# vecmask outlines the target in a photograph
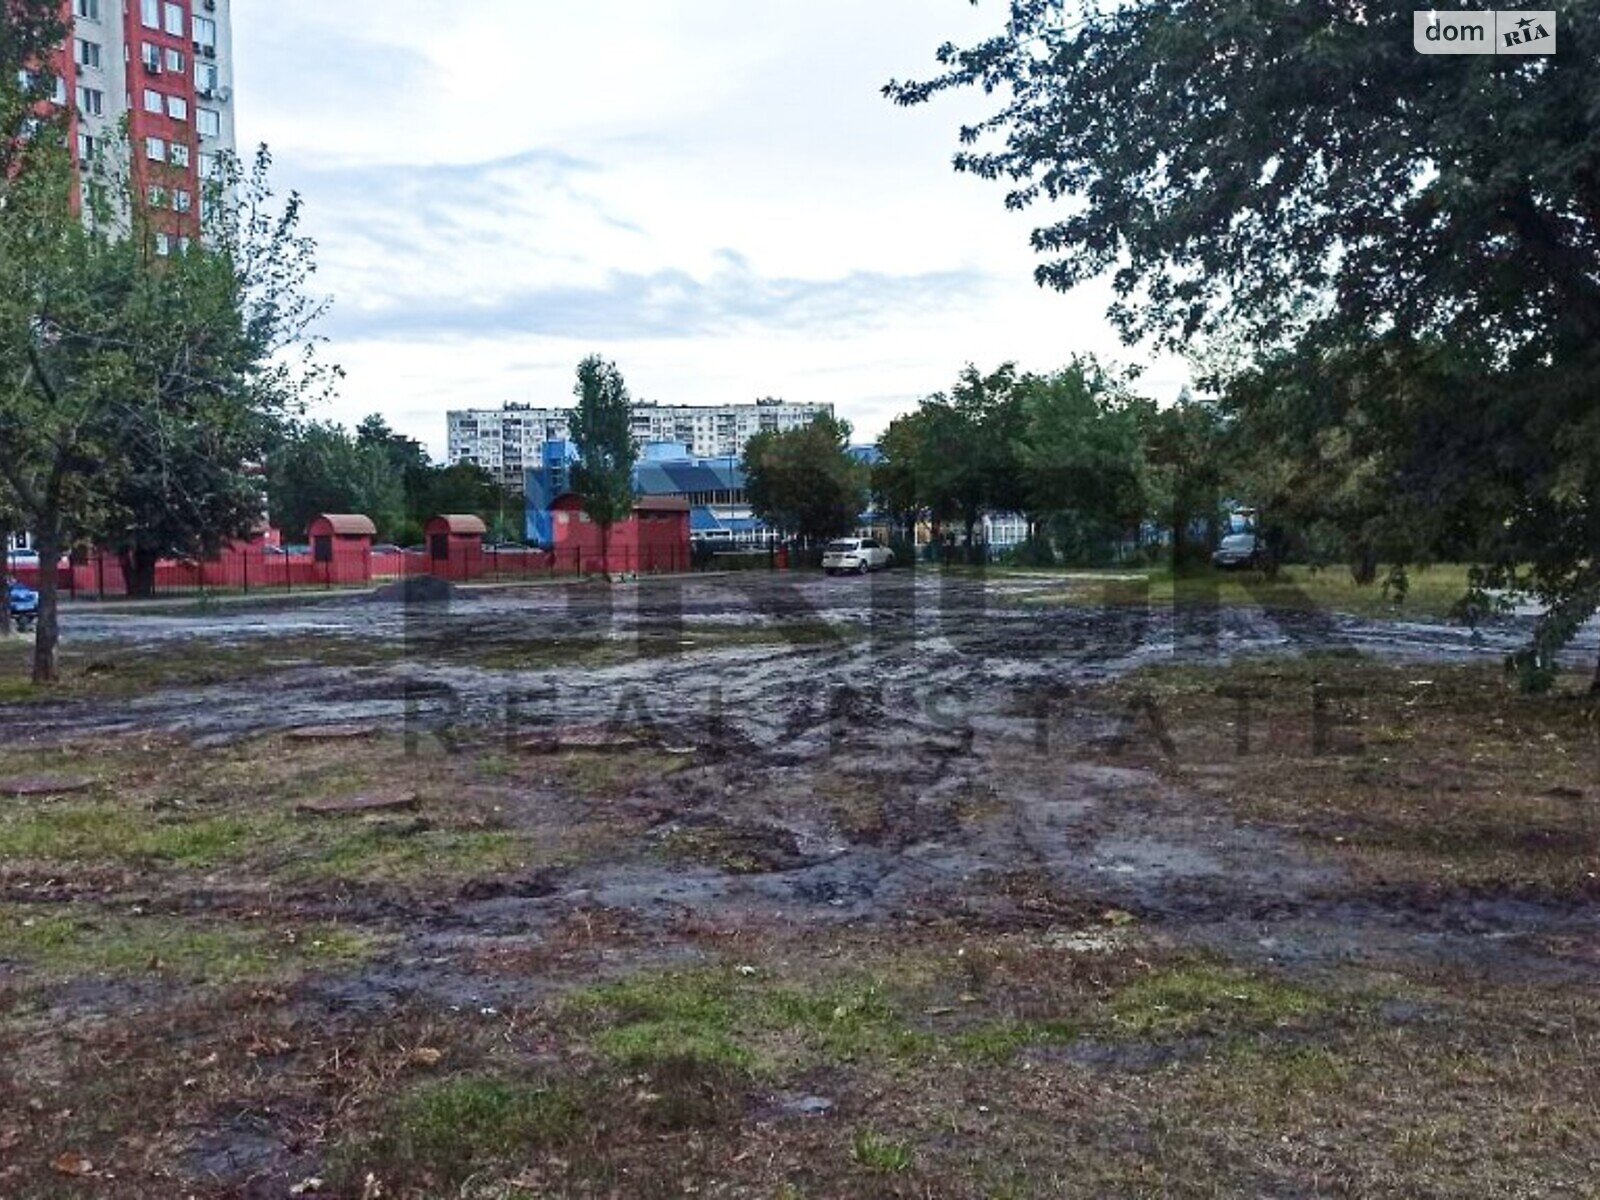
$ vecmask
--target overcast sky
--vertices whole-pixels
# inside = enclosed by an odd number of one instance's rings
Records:
[[[919,396],[948,387],[966,361],[1047,370],[1084,350],[1147,366],[1146,391],[1165,401],[1182,386],[1184,366],[1121,346],[1103,316],[1108,289],[1090,286],[1066,295],[1037,288],[1026,237],[1034,218],[1005,213],[1002,187],[953,173],[956,127],[982,109],[976,95],[898,110],[879,94],[887,79],[928,75],[941,41],[971,42],[1004,20],[1001,0],[972,7],[964,0],[473,0],[242,0],[234,9],[240,146],[270,143],[279,184],[305,194],[308,230],[320,241],[318,287],[334,296],[330,356],[349,371],[340,402],[319,414],[349,423],[374,410],[442,456],[447,408],[570,403],[575,364],[590,351],[616,359],[636,396],[668,403],[742,403],[764,395],[832,403],[866,441]]]

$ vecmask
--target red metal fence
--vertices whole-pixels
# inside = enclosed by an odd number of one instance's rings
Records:
[[[310,553],[286,553],[274,547],[258,544],[228,549],[213,559],[202,561],[163,561],[156,567],[154,595],[164,596],[213,591],[242,592],[294,592],[366,586],[405,577],[430,575],[456,582],[511,582],[603,574],[607,564],[598,553],[576,548],[557,552],[453,546],[445,558],[435,558],[426,551],[374,551],[335,545],[322,559]],[[114,599],[128,595],[120,560],[111,555],[97,554],[61,560],[57,581],[62,595],[74,599]],[[643,575],[686,572],[695,565],[687,547],[649,547],[613,551],[609,557],[610,573]],[[8,572],[21,583],[37,588],[41,568],[36,564],[12,564]]]

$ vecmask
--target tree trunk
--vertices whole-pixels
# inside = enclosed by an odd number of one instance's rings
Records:
[[[1185,508],[1175,505],[1172,511],[1171,522],[1172,541],[1171,545],[1172,561],[1172,569],[1176,572],[1186,566],[1189,558],[1187,534],[1190,517],[1189,513]]]
[[[0,638],[8,638],[14,632],[10,608],[9,585],[9,545],[10,531],[0,526]]]
[[[601,573],[603,578],[607,583],[611,582],[611,575],[609,557],[611,529],[610,523],[602,523],[600,527],[602,555]]]
[[[125,594],[130,598],[148,599],[154,597],[156,589],[156,574],[159,557],[155,552],[141,548],[123,552],[118,555],[124,576]]]
[[[1369,545],[1362,545],[1357,548],[1350,568],[1353,581],[1359,586],[1366,587],[1375,582],[1378,568],[1377,554],[1374,548]]]
[[[1597,655],[1596,667],[1590,690],[1591,695],[1600,697],[1600,654]]]
[[[40,566],[38,591],[39,601],[32,679],[35,685],[51,684],[59,680],[56,653],[59,634],[57,602],[61,545],[61,536],[56,519],[44,523],[37,536],[37,548]]]

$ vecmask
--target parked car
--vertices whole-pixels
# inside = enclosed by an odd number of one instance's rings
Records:
[[[825,572],[830,575],[845,572],[864,574],[874,570],[886,569],[893,564],[893,552],[873,538],[836,539],[825,547],[822,563]]]
[[[1265,550],[1254,533],[1238,533],[1225,536],[1212,557],[1213,565],[1219,569],[1254,569],[1261,566]]]
[[[7,600],[13,621],[20,632],[28,632],[36,624],[39,606],[39,596],[35,591],[13,580],[6,579]]]
[[[403,553],[402,548],[395,544],[382,543],[371,546],[371,553],[375,555],[386,555]]]

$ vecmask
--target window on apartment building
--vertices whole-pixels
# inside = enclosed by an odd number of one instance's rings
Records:
[[[100,0],[75,0],[74,11],[78,18],[96,21],[100,20]]]
[[[145,70],[152,74],[160,74],[162,70],[162,58],[160,48],[151,43],[142,43],[141,48],[141,60]]]
[[[186,189],[176,189],[173,195],[173,209],[179,213],[189,213],[192,209],[192,194]]]
[[[178,247],[180,254],[187,254],[191,248],[192,242],[190,237],[186,236],[180,236],[178,243]]]
[[[164,111],[163,97],[162,93],[152,89],[144,89],[143,96],[143,106],[146,113],[160,114]]]
[[[195,79],[197,91],[203,96],[209,97],[216,91],[219,86],[220,79],[218,67],[215,63],[205,62],[196,62]]]
[[[76,60],[79,66],[98,69],[101,65],[101,47],[99,43],[80,38],[76,42]]]
[[[144,27],[154,29],[160,29],[160,10],[161,0],[141,0],[141,21]]]
[[[167,162],[167,144],[162,138],[148,137],[145,140],[145,148],[147,159],[154,162]]]
[[[78,156],[81,164],[87,165],[92,162],[95,156],[97,147],[95,138],[91,135],[80,131],[77,136]]]
[[[164,64],[167,71],[178,74],[183,73],[186,69],[187,62],[185,54],[181,51],[167,47],[164,51]]]
[[[147,189],[147,200],[149,208],[158,209],[167,207],[167,194],[165,189],[159,186],[153,185]]]
[[[175,3],[168,2],[164,4],[165,30],[169,35],[182,37],[185,27],[185,15],[182,5]]]
[[[215,49],[217,38],[217,29],[216,22],[212,19],[195,16],[193,23],[193,40],[197,46]]]
[[[66,80],[60,76],[56,76],[54,80],[54,88],[52,99],[56,105],[65,107],[68,102],[69,96]]]
[[[169,95],[166,99],[166,109],[168,117],[176,121],[186,121],[188,117],[187,101],[183,97]]]
[[[154,253],[159,257],[168,257],[171,253],[171,237],[165,233],[155,233],[154,238]]]
[[[202,136],[213,137],[220,136],[221,130],[220,114],[216,111],[203,108],[196,109],[197,127],[198,131]]]
[[[199,156],[199,174],[202,179],[210,179],[215,175],[217,166],[217,158],[215,154],[202,151]]]
[[[175,166],[186,168],[190,166],[191,160],[191,154],[189,146],[183,143],[173,142],[170,146],[170,161]]]

